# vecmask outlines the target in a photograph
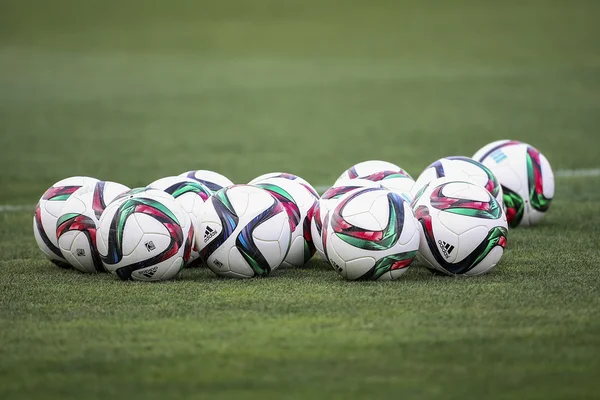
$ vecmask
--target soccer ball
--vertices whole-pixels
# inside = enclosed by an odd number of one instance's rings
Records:
[[[311,236],[317,253],[323,260],[328,261],[325,254],[322,242],[322,235],[323,219],[328,212],[335,207],[341,198],[345,195],[354,190],[362,188],[376,188],[381,189],[382,187],[379,183],[368,180],[358,179],[339,179],[334,186],[325,191],[317,203],[315,207],[311,223]]]
[[[56,233],[59,247],[63,256],[73,267],[82,272],[90,273],[99,272],[105,272],[96,247],[96,233],[99,220],[107,204],[120,194],[129,190],[129,188],[119,183],[102,181],[98,181],[94,186],[84,186],[75,191],[64,204],[56,226]]]
[[[234,185],[234,183],[226,177],[216,172],[207,170],[193,170],[182,173],[178,176],[182,177],[186,177],[194,180],[199,182],[203,184],[207,187],[213,192],[215,192],[225,187],[228,187]]]
[[[199,226],[198,219],[204,204],[212,194],[212,191],[206,186],[198,181],[188,178],[175,176],[162,178],[148,185],[151,188],[162,190],[173,196],[176,200],[188,214],[192,221],[193,227]],[[186,265],[191,266],[197,264],[199,260],[199,253],[194,240],[194,246],[189,260]]]
[[[399,278],[407,269],[417,254],[420,239],[417,222],[409,203],[397,193],[389,190],[373,188],[363,188],[354,191],[342,198],[336,207],[326,215],[323,228],[323,243],[326,254],[331,264],[338,273],[348,280],[390,280]]]
[[[511,227],[533,225],[539,222],[549,208],[554,195],[554,176],[548,160],[536,149],[528,144],[516,141],[504,140],[487,144],[472,157],[479,161],[492,171],[502,186],[504,201],[508,222]]]
[[[342,173],[334,185],[337,186],[340,180],[361,178],[360,179],[370,180],[379,183],[386,189],[395,191],[410,202],[410,192],[414,184],[414,180],[405,170],[394,164],[384,161],[372,160],[359,163],[350,168]]]
[[[466,181],[485,188],[491,193],[501,206],[503,204],[503,193],[502,188],[492,171],[479,162],[467,157],[457,156],[452,157],[446,157],[438,160],[427,167],[417,179],[411,191],[413,197],[427,184],[436,179],[444,177],[454,180],[461,181]]]
[[[102,214],[97,231],[97,248],[105,268],[124,280],[156,281],[169,279],[177,275],[190,256],[193,247],[194,229],[190,218],[173,196],[160,190],[146,188],[144,189],[134,189],[110,203]]]
[[[215,274],[225,277],[237,278],[264,277],[281,265],[289,250],[292,231],[288,215],[283,205],[266,190],[251,185],[235,185],[216,192],[206,204],[201,213],[197,241],[201,257]]]
[[[284,207],[288,215],[292,232],[290,249],[282,264],[282,267],[302,267],[311,259],[315,252],[315,248],[312,241],[310,224],[314,211],[316,205],[319,198],[314,194],[305,186],[297,180],[289,180],[285,178],[276,177],[278,178],[268,178],[262,181],[257,181],[253,185],[266,190],[278,200],[279,200]]]
[[[420,258],[432,269],[451,275],[464,275],[471,276],[486,273],[500,261],[506,244],[508,227],[504,211],[496,199],[485,189],[474,184],[462,181],[454,181],[448,178],[441,178],[428,183],[415,197],[412,206],[420,225],[419,229],[421,237],[419,251]]]
[[[264,174],[256,178],[249,182],[249,185],[252,185],[258,182],[264,181],[268,179],[276,178],[280,178],[294,181],[301,184],[303,186],[317,198],[319,198],[318,194],[314,187],[307,181],[300,177],[289,173],[277,172],[270,173]]]
[[[65,201],[77,190],[83,186],[93,186],[98,180],[94,178],[78,176],[64,179],[55,183],[41,197],[36,206],[33,221],[33,228],[35,239],[40,249],[48,259],[60,266],[66,266],[67,262],[60,251],[56,234],[56,225]]]

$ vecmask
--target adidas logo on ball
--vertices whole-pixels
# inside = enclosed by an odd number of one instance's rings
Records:
[[[445,257],[448,258],[455,247],[444,241],[438,240],[438,244],[439,244],[442,251]]]
[[[155,266],[155,267],[150,268],[145,270],[141,272],[141,274],[148,278],[150,278],[155,274],[158,269],[159,268]]]
[[[343,272],[343,269],[338,266],[334,261],[331,261],[331,266],[332,264],[333,268],[340,272],[340,273]]]
[[[214,229],[213,229],[209,226],[207,226],[205,231],[204,234],[204,243],[205,243],[210,239],[217,234]]]

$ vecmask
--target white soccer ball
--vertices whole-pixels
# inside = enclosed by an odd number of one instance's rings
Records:
[[[541,220],[549,208],[554,195],[555,188],[553,171],[547,159],[534,147],[522,142],[507,140],[503,140],[488,144],[478,151],[473,157],[491,170],[502,186],[504,201],[508,222],[511,227],[534,225]]]
[[[417,254],[420,239],[417,222],[409,203],[397,193],[389,190],[373,188],[362,188],[345,195],[333,209],[325,216],[323,228],[323,243],[327,257],[336,271],[345,278],[351,280],[390,280],[399,278],[407,269]]]
[[[258,182],[264,181],[268,179],[277,178],[285,179],[294,181],[301,184],[303,186],[316,197],[318,198],[319,196],[317,192],[313,186],[309,182],[302,178],[298,176],[289,173],[279,172],[274,172],[265,174],[255,178],[247,184],[252,185]]]
[[[213,193],[208,187],[196,180],[179,176],[168,177],[162,178],[149,184],[147,187],[162,190],[173,196],[177,202],[181,205],[191,218],[194,227],[198,227],[199,223],[198,219],[202,210],[204,204]],[[197,265],[200,262],[198,249],[194,241],[194,246],[189,260],[186,265],[191,266]]]
[[[507,239],[508,227],[505,214],[501,206],[487,190],[471,183],[451,180],[447,178],[440,178],[431,182],[416,196],[412,205],[419,224],[420,238],[419,257],[432,269],[451,275],[464,275],[471,276],[486,273],[498,264],[503,254]]]
[[[134,189],[120,196],[108,205],[101,217],[97,232],[97,248],[105,268],[125,280],[155,281],[170,279],[177,275],[189,258],[193,247],[194,229],[191,219],[178,202],[169,194],[157,189],[145,188]]]
[[[219,276],[235,278],[246,278],[267,276],[281,265],[289,250],[292,231],[288,215],[283,205],[266,190],[251,185],[235,185],[216,192],[206,204],[201,213],[197,241],[201,256],[211,270]]]
[[[60,266],[66,266],[67,261],[64,258],[58,246],[58,242],[56,234],[56,224],[66,200],[77,190],[83,186],[93,186],[98,180],[94,178],[78,176],[64,179],[55,183],[45,192],[37,203],[33,219],[33,228],[35,239],[40,249],[48,259]]]
[[[178,176],[182,177],[186,177],[194,180],[199,182],[203,184],[207,187],[213,192],[215,192],[223,188],[228,187],[234,185],[232,181],[223,175],[213,171],[205,170],[193,170],[182,173]]]
[[[386,189],[395,191],[402,196],[408,201],[411,201],[410,194],[414,181],[412,177],[402,168],[394,164],[384,161],[372,160],[359,163],[353,166],[342,173],[334,185],[338,186],[340,180],[351,179],[363,179],[377,182]]]
[[[459,156],[447,157],[437,160],[426,168],[417,179],[411,191],[411,196],[413,197],[430,182],[436,179],[445,177],[457,181],[466,181],[487,189],[502,206],[503,204],[503,192],[500,184],[491,170],[476,160],[467,157]]]
[[[311,222],[311,237],[317,253],[323,261],[328,262],[324,250],[322,242],[322,234],[323,220],[325,216],[330,210],[334,208],[342,197],[351,191],[363,188],[376,188],[380,189],[384,188],[378,182],[362,179],[340,179],[321,196],[315,208]]]
[[[317,202],[319,198],[298,180],[291,180],[279,177],[265,179],[261,181],[256,181],[253,185],[268,191],[273,196],[283,205],[288,215],[292,231],[290,248],[288,253],[282,264],[282,267],[302,267],[311,259],[315,252],[315,248],[311,236],[311,229],[310,224]]]
[[[56,233],[60,250],[63,256],[71,266],[82,272],[90,273],[105,272],[104,268],[96,247],[96,233],[100,218],[107,204],[119,195],[129,190],[129,188],[119,183],[107,181],[99,181],[93,186],[84,186],[75,191],[64,204],[56,225]]]

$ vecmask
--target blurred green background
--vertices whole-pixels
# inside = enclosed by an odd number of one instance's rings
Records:
[[[136,186],[189,169],[215,169],[239,183],[269,171],[284,170],[301,175],[317,186],[329,184],[346,168],[359,161],[376,158],[395,162],[416,176],[430,162],[445,155],[470,155],[490,140],[512,138],[531,142],[547,155],[555,169],[597,167],[600,136],[596,130],[600,119],[600,2],[596,1],[327,1],[187,1],[97,0],[83,1],[2,0],[0,8],[0,204],[33,203],[50,184],[66,176],[85,174]]]
[[[393,161],[415,176],[434,159],[449,155],[470,155],[489,141],[510,137],[532,143],[546,155],[556,170],[600,167],[600,1],[564,0],[278,1],[0,0],[0,205],[33,205],[49,185],[64,177],[83,174],[136,186],[191,169],[214,169],[241,183],[265,172],[282,170],[303,176],[315,185],[328,185],[353,163],[374,158]],[[153,285],[121,282],[109,274],[91,276],[55,268],[39,252],[32,236],[30,209],[0,214],[0,399],[206,398],[213,399],[319,398],[564,399],[598,397],[600,318],[598,264],[600,178],[558,178],[556,199],[543,223],[534,229],[511,229],[508,249],[501,265],[488,275],[472,279],[437,278],[415,264],[398,282],[345,282],[317,258],[305,269],[278,271],[269,278],[245,281],[216,279],[208,269],[185,269],[176,280]]]

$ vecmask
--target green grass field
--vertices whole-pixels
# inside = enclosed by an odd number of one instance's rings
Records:
[[[38,252],[31,229],[33,205],[48,186],[67,175],[88,175],[136,186],[191,169],[214,169],[241,183],[265,172],[283,170],[301,175],[316,186],[331,184],[344,169],[359,161],[376,158],[396,162],[415,176],[432,161],[445,155],[470,155],[492,139],[511,138],[533,143],[548,157],[555,170],[599,168],[600,142],[600,3],[596,1],[355,1],[227,0],[222,2],[121,0],[83,1],[3,0],[0,6],[0,346],[0,399],[19,399],[312,398],[563,399],[600,398],[600,177],[556,177],[557,193],[548,215],[537,228],[510,230],[508,249],[500,265],[488,275],[467,280],[434,276],[415,265],[400,280],[387,283],[348,283],[316,258],[305,269],[277,271],[270,278],[241,281],[218,279],[205,269],[185,270],[175,281],[153,284],[122,282],[110,274],[90,276],[54,267]],[[22,206],[21,211],[6,212],[6,205]]]

